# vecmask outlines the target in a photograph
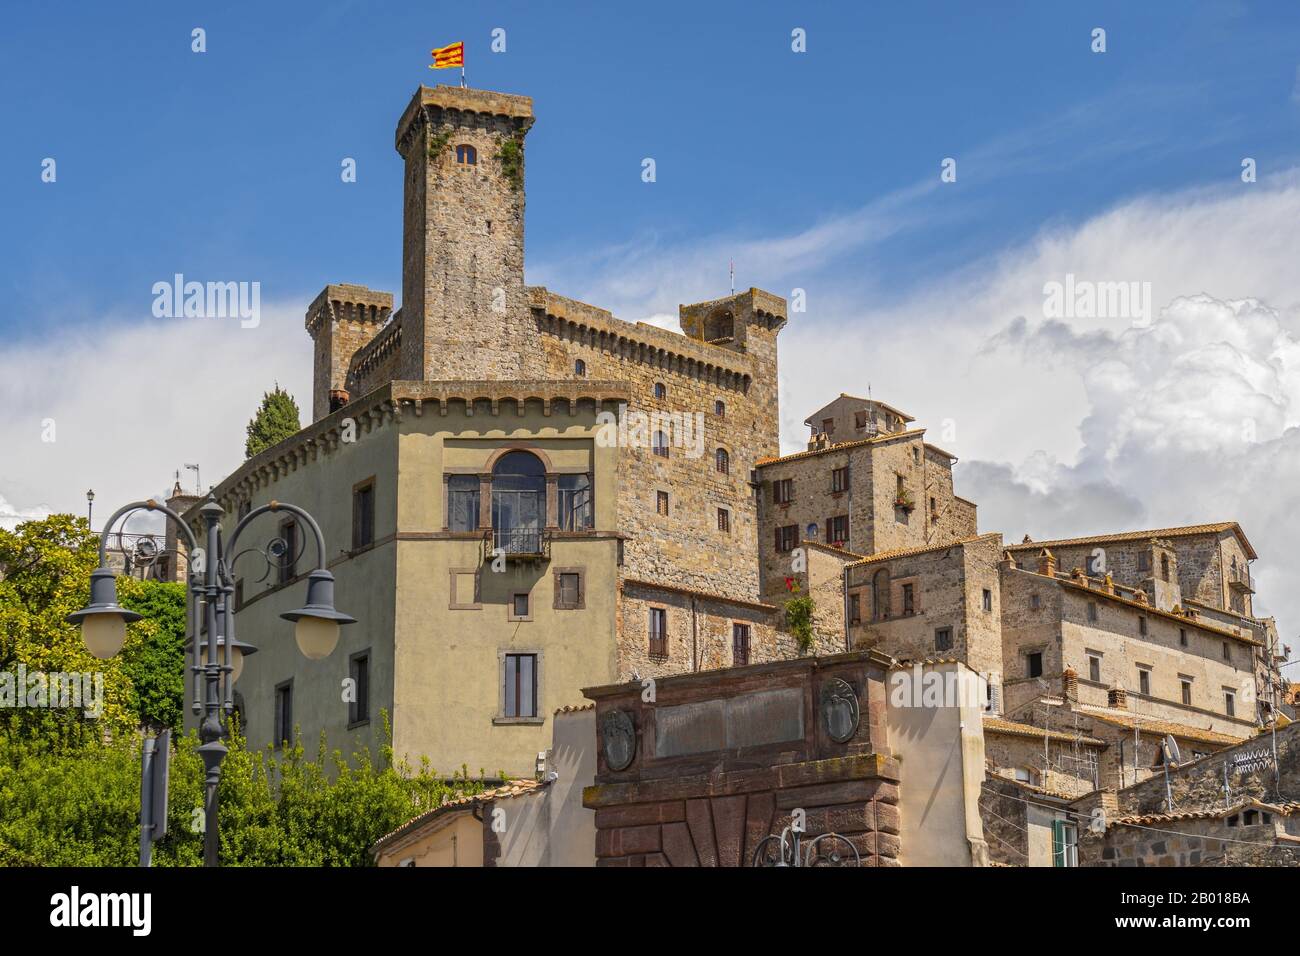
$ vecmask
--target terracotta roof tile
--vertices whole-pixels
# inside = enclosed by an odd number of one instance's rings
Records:
[[[1233,530],[1240,538],[1250,558],[1258,558],[1238,522],[1232,521],[1168,528],[1093,535],[1073,538],[1036,541],[1027,541],[1007,546],[1008,550],[1017,551],[1046,547],[1060,547],[1109,542],[1142,540],[1151,538],[1172,537],[1220,533],[1226,530]]]
[[[1011,721],[992,715],[984,715],[983,721],[985,732],[999,733],[1008,735],[1034,738],[1042,740],[1045,735],[1048,739],[1064,742],[1078,742],[1087,746],[1106,747],[1107,743],[1092,736],[1072,734],[1066,731],[1049,730],[1031,725]]]
[[[1192,809],[1171,812],[1124,816],[1108,821],[1107,827],[1118,825],[1132,825],[1143,826],[1182,821],[1202,819],[1221,819],[1245,809],[1259,809],[1287,816],[1300,812],[1300,802],[1290,802],[1282,804],[1270,804],[1250,797],[1228,808]]]
[[[880,443],[896,439],[919,436],[924,434],[925,429],[913,429],[907,431],[882,434],[870,438],[854,440],[831,444],[824,448],[813,449],[782,456],[761,458],[756,461],[756,467],[761,467],[842,451],[875,443]]]
[[[992,532],[984,534],[968,537],[937,545],[896,549],[874,553],[848,566],[855,567],[870,564],[880,561],[938,551],[961,546],[978,541],[999,537],[1001,533]]]
[[[1111,725],[1131,729],[1137,724],[1140,731],[1151,733],[1166,734],[1207,743],[1230,745],[1238,744],[1247,739],[1247,735],[1236,736],[1117,710],[1080,706],[1077,712]]]
[[[498,798],[515,796],[538,791],[546,786],[546,782],[529,779],[522,779],[507,782],[500,786],[475,794],[469,794],[443,802],[437,807],[418,815],[382,837],[371,847],[370,854],[375,857],[387,843],[400,836],[411,833],[440,816],[460,810],[470,810],[477,804],[485,803]]]

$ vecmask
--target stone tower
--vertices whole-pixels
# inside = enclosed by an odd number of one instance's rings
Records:
[[[419,88],[399,121],[396,132],[396,148],[405,161],[400,377],[407,380],[501,380],[527,378],[542,349],[524,291],[524,139],[533,121],[532,98],[456,87]]]

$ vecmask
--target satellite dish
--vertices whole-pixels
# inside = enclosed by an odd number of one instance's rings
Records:
[[[1165,762],[1175,765],[1181,765],[1181,757],[1179,749],[1175,740],[1172,735],[1167,734],[1162,742],[1162,746],[1164,753]]]

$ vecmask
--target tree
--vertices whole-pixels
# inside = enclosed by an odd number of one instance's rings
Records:
[[[12,709],[18,724],[27,735],[66,741],[88,733],[92,738],[132,731],[138,722],[132,708],[131,683],[121,661],[145,638],[149,625],[130,624],[123,653],[107,661],[94,658],[84,646],[79,628],[65,621],[65,616],[87,604],[90,572],[97,566],[97,542],[85,519],[55,514],[45,519],[23,522],[12,531],[0,529],[0,673],[0,706]],[[90,675],[92,685],[102,686],[102,710],[88,715],[84,707],[54,706],[42,683],[50,674]],[[20,673],[26,686],[17,686]]]
[[[182,583],[141,580],[123,577],[118,580],[119,601],[125,607],[144,615],[134,626],[142,638],[123,651],[122,667],[131,683],[130,707],[141,725],[156,730],[166,727],[180,729],[183,718],[184,673],[187,665],[184,647],[186,632],[186,586]]]
[[[251,458],[298,432],[301,428],[299,407],[291,395],[279,387],[277,382],[272,392],[265,393],[259,409],[247,425],[246,458]]]

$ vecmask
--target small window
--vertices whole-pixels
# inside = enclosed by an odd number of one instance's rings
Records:
[[[1139,693],[1145,696],[1150,696],[1150,671],[1145,669],[1139,669],[1138,673],[1139,683]]]
[[[661,382],[655,382],[653,389],[654,398],[658,400],[665,400],[667,395],[666,386]]]
[[[648,621],[649,633],[649,655],[653,658],[663,659],[668,657],[666,614],[666,608],[650,608]]]
[[[1040,595],[1037,593],[1032,593],[1030,599],[1030,608],[1033,610],[1039,610],[1041,603]]]
[[[902,613],[905,615],[910,615],[915,613],[914,597],[914,584],[907,583],[902,585],[902,596],[903,608]]]
[[[292,680],[276,685],[274,693],[274,723],[275,743],[278,748],[291,741],[293,734],[292,705]]]
[[[742,666],[749,664],[750,650],[750,628],[749,624],[733,623],[733,665]]]
[[[798,525],[779,526],[775,530],[775,549],[779,552],[788,552],[793,550],[797,546],[798,540]]]
[[[1032,678],[1041,676],[1043,672],[1043,661],[1041,652],[1033,652],[1026,654],[1027,676]]]
[[[1239,815],[1234,814],[1228,817],[1226,823],[1228,827],[1236,827],[1239,825],[1240,819]]]
[[[786,478],[773,481],[771,485],[773,503],[780,504],[787,504],[793,501],[793,479]]]
[[[921,455],[919,446],[913,447],[912,451],[914,463],[919,464],[920,462]]]
[[[586,377],[587,371],[587,367],[585,361],[581,359],[575,361],[574,369],[576,377]]]
[[[729,454],[725,448],[718,448],[715,453],[715,470],[719,473],[725,475],[729,474]]]
[[[867,423],[867,414],[865,410],[862,410],[855,412],[855,428],[858,430],[865,430]]]
[[[991,612],[993,609],[993,599],[992,590],[986,588],[982,590],[982,607],[985,612]]]
[[[538,712],[537,697],[537,654],[505,654],[503,665],[503,716],[507,718],[535,718]]]
[[[946,651],[951,649],[953,645],[953,633],[952,629],[948,627],[935,629],[935,651]]]
[[[349,703],[349,726],[369,722],[369,651],[365,651],[351,656],[349,663],[349,676],[353,682],[352,687],[354,700]]]
[[[279,557],[278,567],[280,584],[292,581],[296,576],[296,566],[298,554],[298,542],[297,523],[291,519],[284,522],[280,527],[279,537],[284,550]]]
[[[1170,580],[1170,566],[1169,559],[1167,554],[1161,554],[1161,579],[1166,582]]]
[[[849,540],[848,515],[841,515],[828,518],[826,522],[826,542],[833,545],[842,546]]]
[[[1148,619],[1144,616],[1139,616],[1138,621],[1138,628],[1140,636],[1148,636]]]
[[[833,418],[827,418],[822,420],[822,424],[821,429],[822,433],[828,436],[834,433],[834,425],[835,423]]]
[[[1235,693],[1231,691],[1225,691],[1224,695],[1225,699],[1225,714],[1230,717],[1235,717]]]
[[[581,570],[567,569],[556,569],[554,576],[554,608],[567,610],[580,609],[584,607],[583,583],[583,574]]]
[[[508,619],[512,621],[531,621],[530,606],[530,592],[522,592],[512,592],[510,599],[510,613]]]
[[[371,479],[353,489],[353,499],[352,549],[357,550],[374,544],[375,499],[374,480]]]
[[[1089,666],[1089,680],[1095,683],[1101,682],[1101,659],[1097,656],[1090,655],[1088,658]]]
[[[1183,704],[1190,706],[1192,703],[1192,684],[1190,680],[1184,679],[1180,680],[1181,690],[1181,699]]]
[[[461,144],[456,147],[456,160],[459,165],[477,165],[477,152],[474,146],[466,144]]]
[[[719,532],[730,533],[731,528],[730,517],[730,512],[725,508],[717,508],[717,523]]]
[[[724,402],[716,399],[714,411],[715,415],[719,417],[725,417],[726,408]]]
[[[832,493],[845,492],[848,488],[848,468],[846,467],[832,469],[831,474],[831,489]]]
[[[931,517],[931,522],[937,522],[939,519],[939,515],[937,507],[937,499],[932,495],[929,500]]]
[[[1226,640],[1222,644],[1222,656],[1224,661],[1231,661],[1231,652],[1230,645]]]
[[[669,494],[665,491],[656,491],[656,506],[657,514],[664,516],[669,516]]]
[[[1179,642],[1180,646],[1187,647],[1188,645],[1188,638],[1186,628],[1179,628]]]
[[[1151,553],[1143,551],[1138,554],[1138,571],[1149,571],[1151,567]]]
[[[652,453],[657,456],[667,458],[669,457],[669,447],[667,437],[663,431],[655,430],[652,441]]]
[[[860,596],[852,593],[849,597],[849,623],[852,625],[859,624],[861,620]]]
[[[1087,606],[1087,621],[1096,623],[1098,619],[1098,610],[1095,602],[1089,602]]]
[[[1253,826],[1258,824],[1258,811],[1251,809],[1245,811],[1243,815],[1243,826]]]

